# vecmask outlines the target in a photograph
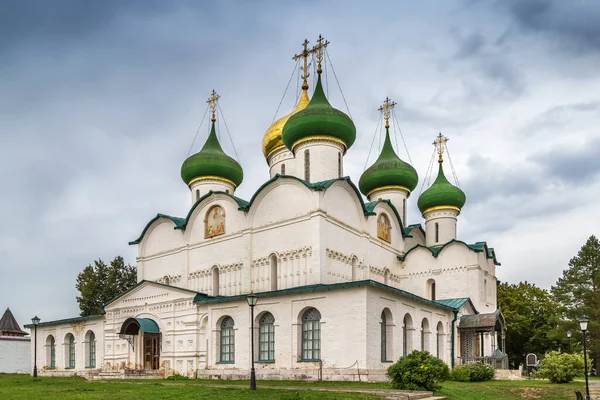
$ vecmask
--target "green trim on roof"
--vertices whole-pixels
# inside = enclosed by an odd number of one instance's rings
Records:
[[[107,302],[104,306],[105,307],[134,290],[135,289],[146,283],[155,285],[179,290],[196,294],[201,294],[203,293],[179,287],[153,281],[147,280],[142,280],[134,286],[122,293],[114,297]]]
[[[437,257],[444,248],[449,245],[453,243],[459,243],[464,245],[468,248],[476,252],[485,252],[486,258],[489,259],[493,259],[495,265],[501,265],[496,259],[494,251],[490,252],[487,246],[486,242],[477,242],[474,244],[467,244],[466,242],[454,239],[440,246],[435,246],[429,247],[418,244],[409,249],[404,255],[398,256],[398,260],[404,261],[410,252],[417,248],[422,248],[426,249],[430,251],[434,257]]]
[[[90,320],[103,318],[105,314],[100,314],[98,315],[94,315],[77,317],[64,319],[45,322],[40,322],[37,326],[39,327],[44,326],[48,326],[66,323],[75,323]],[[32,329],[34,327],[32,324],[24,325],[25,329],[26,328]]]
[[[244,211],[248,204],[247,201],[222,191],[212,191],[212,190],[207,193],[201,197],[193,204],[186,217],[183,224],[174,228],[176,229],[185,230],[190,220],[192,214],[198,205],[204,201],[207,198],[214,194],[221,194],[231,198],[238,204],[238,210]]]
[[[359,281],[331,284],[321,284],[304,286],[267,292],[255,293],[259,298],[263,297],[267,298],[270,297],[287,295],[292,294],[317,292],[342,289],[352,288],[364,286],[370,286],[385,290],[405,297],[410,298],[421,303],[448,310],[454,311],[455,309],[446,305],[426,299],[408,292],[388,286],[372,280],[363,280]],[[226,296],[218,296],[214,297],[203,294],[198,294],[194,300],[194,304],[209,304],[245,300],[248,295]]]
[[[425,232],[421,224],[412,224],[405,227],[404,230],[405,237],[413,237],[410,233],[413,229],[417,229],[418,228],[425,237]]]
[[[147,223],[142,232],[138,238],[138,239],[129,242],[128,244],[131,245],[139,244],[143,238],[146,232],[153,223],[157,220],[161,218],[166,218],[171,220],[175,225],[175,229],[185,223],[185,219],[179,217],[175,217],[164,214],[159,213],[152,219]]]
[[[406,228],[404,227],[404,223],[397,210],[393,204],[389,199],[381,199],[371,202],[365,203],[365,209],[367,209],[369,213],[364,215],[377,215],[374,211],[375,207],[380,203],[385,203],[389,205],[392,209],[392,210],[400,224],[400,230],[403,238],[413,237],[406,232]]]

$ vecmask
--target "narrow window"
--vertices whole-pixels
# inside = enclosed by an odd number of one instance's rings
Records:
[[[403,333],[403,356],[406,356],[408,353],[408,346],[407,335],[408,333],[407,320],[405,315],[403,322],[403,327],[402,325]]]
[[[382,311],[381,316],[381,361],[383,362],[387,361],[387,323],[386,318],[385,311]]]
[[[403,221],[404,226],[407,226],[406,217],[407,213],[406,206],[406,198],[404,198],[403,201]]]
[[[213,296],[218,296],[219,294],[219,271],[217,267],[214,267],[212,271],[212,278],[213,282],[212,287],[212,292]]]
[[[436,354],[437,358],[441,359],[443,340],[443,325],[440,321],[437,326],[437,339]]]
[[[272,314],[267,313],[259,320],[259,361],[268,362],[272,362],[275,360],[274,343],[275,345],[274,334],[274,318]]]
[[[220,337],[221,341],[220,346],[220,362],[224,362],[233,363],[235,360],[234,354],[235,348],[234,321],[231,317],[227,317],[222,320],[221,326],[221,330]]]
[[[338,153],[338,177],[342,177],[342,158],[341,153]]]
[[[196,192],[196,201],[198,201],[200,197],[200,193],[199,189],[196,189],[195,194]]]
[[[320,360],[320,323],[321,315],[319,311],[313,308],[311,308],[304,313],[302,319],[302,360],[308,361]]]
[[[437,223],[435,223],[435,241],[436,243],[439,242],[439,224]]]
[[[281,175],[285,175],[286,174],[285,165],[286,164],[282,164],[281,167]]]
[[[75,368],[75,342],[73,334],[69,334],[68,341],[68,368]]]
[[[49,348],[47,355],[47,360],[48,368],[51,369],[55,369],[56,367],[55,340],[54,338],[51,334],[47,339],[47,345]]]
[[[95,368],[96,366],[96,349],[95,334],[92,332],[90,332],[89,337],[89,342],[88,346],[89,351],[88,356],[88,363],[87,367],[90,368]]]
[[[304,180],[308,182],[310,182],[310,153],[308,149],[304,151]]]
[[[487,280],[484,280],[484,285],[483,296],[483,300],[486,301],[487,301]]]
[[[421,334],[421,351],[424,351],[425,349],[425,320],[422,321]]]
[[[436,300],[436,284],[437,283],[433,282],[431,284],[431,300],[434,301]]]
[[[270,258],[270,265],[271,271],[270,275],[271,289],[273,291],[278,289],[277,272],[277,257],[274,253]]]

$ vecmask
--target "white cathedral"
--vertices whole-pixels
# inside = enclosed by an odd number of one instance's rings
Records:
[[[79,375],[101,377],[163,376],[176,373],[198,378],[248,379],[252,362],[252,347],[257,378],[280,379],[384,380],[387,367],[413,350],[427,350],[451,366],[479,360],[500,368],[507,367],[504,349],[504,320],[496,302],[496,255],[485,242],[469,244],[457,239],[457,221],[466,198],[462,190],[448,181],[443,168],[444,136],[436,138],[439,165],[435,181],[416,201],[425,223],[407,224],[406,214],[419,179],[414,168],[396,155],[389,135],[390,100],[381,107],[385,121],[385,140],[378,159],[361,176],[357,187],[344,173],[344,157],[356,138],[356,126],[346,114],[330,105],[321,83],[323,50],[327,43],[319,40],[318,45],[296,57],[304,59],[301,95],[293,112],[274,122],[264,136],[263,151],[270,169],[270,178],[246,201],[234,195],[243,178],[242,166],[222,150],[215,129],[218,96],[214,91],[209,101],[212,112],[212,128],[202,149],[185,160],[180,174],[190,191],[190,208],[182,218],[157,213],[130,244],[138,246],[137,285],[106,304],[103,314],[40,323],[37,327],[37,364],[40,375]],[[309,96],[307,60],[312,53],[318,62],[316,86]],[[258,299],[252,310],[246,297],[254,292]]]

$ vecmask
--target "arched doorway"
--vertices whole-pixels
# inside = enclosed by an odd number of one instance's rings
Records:
[[[156,322],[150,319],[144,318],[129,318],[124,321],[118,336],[128,341],[132,348],[136,356],[136,365],[141,365],[143,369],[150,369],[155,370],[159,369],[160,365],[161,334],[158,326]],[[136,353],[136,343],[139,349]]]

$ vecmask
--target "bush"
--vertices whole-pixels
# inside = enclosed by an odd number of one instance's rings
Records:
[[[449,374],[448,366],[441,360],[433,356],[427,351],[415,351],[406,356],[401,358],[394,364],[388,368],[387,373],[392,382],[393,387],[400,389],[411,390],[415,390],[422,389],[431,391],[440,389],[442,382],[446,380]]]
[[[471,363],[457,366],[451,371],[450,376],[452,380],[460,382],[477,382],[488,381],[494,378],[495,371],[491,365],[480,363]]]
[[[488,381],[493,379],[495,375],[495,370],[491,365],[482,363],[474,363],[470,365],[470,382],[477,382]]]
[[[471,369],[469,365],[459,365],[452,369],[450,373],[450,379],[454,381],[461,382],[469,382],[470,380]]]
[[[548,379],[553,383],[567,383],[572,381],[575,377],[584,375],[584,360],[582,355],[574,354],[561,353],[557,351],[553,351],[546,353],[541,363],[541,367],[535,376]]]
[[[173,380],[177,381],[182,380],[186,380],[190,379],[186,376],[184,376],[179,374],[175,374],[168,377],[167,376],[167,380]]]

